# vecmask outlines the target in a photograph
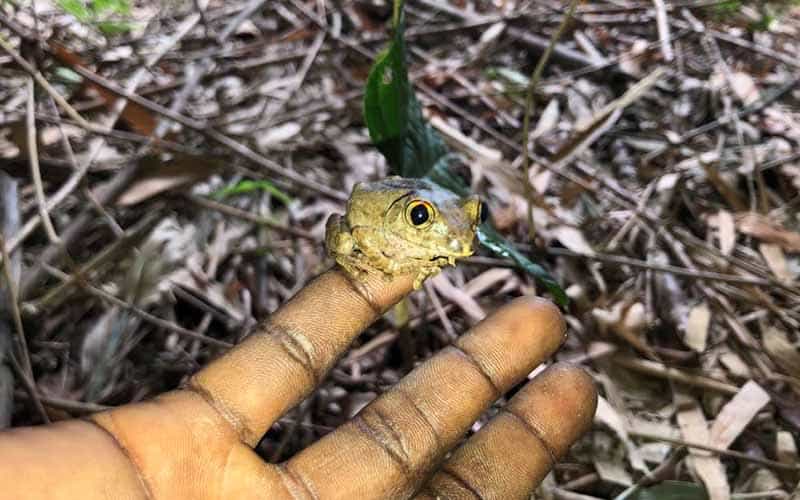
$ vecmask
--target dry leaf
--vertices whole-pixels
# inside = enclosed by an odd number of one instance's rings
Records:
[[[502,161],[503,155],[501,151],[481,144],[466,135],[457,128],[451,125],[439,116],[434,115],[430,117],[429,124],[443,136],[445,140],[455,148],[463,152],[486,166],[496,165]]]
[[[628,459],[632,467],[636,470],[646,472],[647,468],[635,444],[630,438],[624,418],[615,408],[610,405],[606,399],[601,396],[598,399],[597,409],[595,415],[595,420],[604,424],[615,433],[622,442],[628,451]]]
[[[184,155],[176,155],[173,161],[163,162],[154,157],[149,157],[143,160],[143,165],[137,178],[118,198],[117,204],[121,206],[129,206],[139,203],[159,194],[177,188],[193,184],[206,178],[217,170],[216,165],[211,161],[201,158]]]
[[[258,135],[255,140],[257,148],[261,151],[267,151],[271,148],[279,144],[287,141],[299,134],[302,129],[301,124],[294,122],[287,122],[287,123],[273,127],[263,134]]]
[[[711,426],[709,443],[713,446],[725,449],[729,447],[765,405],[770,402],[770,395],[753,380],[747,382],[729,402],[725,404]]]
[[[552,233],[555,238],[568,249],[576,252],[588,255],[594,255],[595,253],[593,249],[581,231],[574,227],[561,225],[553,229]]]
[[[612,484],[616,484],[624,487],[628,487],[633,484],[633,478],[627,469],[624,459],[625,449],[615,440],[610,435],[598,432],[593,434],[592,455],[595,470],[604,483]]]
[[[439,274],[430,280],[438,293],[456,305],[475,322],[482,320],[487,315],[481,307],[466,291],[452,284],[445,274]]]
[[[533,141],[555,129],[558,123],[560,116],[560,109],[558,99],[552,99],[544,109],[536,126],[530,136],[530,140]]]
[[[688,463],[706,487],[707,492],[710,500],[730,500],[730,488],[725,471],[718,457],[714,456],[707,452],[696,448],[690,448],[690,455]],[[681,407],[688,408],[677,413],[677,419],[683,439],[689,442],[704,444],[710,443],[710,435],[705,417],[697,402],[692,399],[690,404],[682,403]]]
[[[788,340],[785,332],[774,327],[770,327],[762,334],[762,342],[765,350],[768,354],[785,372],[794,377],[800,379],[800,351]]]
[[[794,275],[789,268],[786,257],[780,246],[763,243],[759,245],[759,250],[771,271],[776,277],[780,281],[784,283],[789,283],[794,280]]]
[[[507,268],[492,268],[482,273],[467,283],[464,288],[469,295],[474,297],[479,296],[499,283],[506,283],[516,279],[512,270]]]
[[[800,252],[800,233],[790,231],[760,214],[750,212],[737,214],[736,219],[739,230],[743,233],[768,243],[772,243],[777,245],[790,252]]]
[[[792,433],[787,431],[778,431],[776,434],[776,457],[781,463],[792,464],[800,463],[800,457],[798,457],[798,449]]]
[[[687,346],[696,352],[704,352],[707,345],[707,340],[711,316],[711,312],[708,303],[704,302],[690,309],[686,325],[686,332],[684,342]]]
[[[790,178],[792,183],[797,190],[800,190],[800,165],[785,165],[781,167],[781,172]]]
[[[717,215],[717,224],[720,247],[720,251],[727,256],[731,255],[736,243],[736,230],[734,218],[730,212],[722,209]]]
[[[719,360],[722,365],[729,371],[731,375],[740,379],[748,379],[752,376],[750,368],[742,359],[738,354],[729,351],[721,354]]]
[[[626,308],[624,302],[617,302],[609,310],[598,308],[592,309],[592,314],[597,321],[599,326],[610,329],[612,332],[626,341],[637,349],[651,356],[654,356],[653,350],[647,343],[643,334],[647,326],[645,309],[644,305],[638,302],[633,304]]]
[[[758,100],[760,95],[758,88],[753,78],[749,74],[742,72],[736,72],[731,75],[730,82],[733,93],[746,105],[752,104]]]

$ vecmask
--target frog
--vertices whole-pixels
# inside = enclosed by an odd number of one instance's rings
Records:
[[[445,265],[455,266],[456,260],[473,254],[473,245],[478,226],[486,217],[486,209],[477,195],[459,196],[424,179],[408,178],[394,176],[371,182],[363,182],[355,185],[348,200],[345,215],[332,214],[327,221],[325,238],[328,254],[352,277],[362,280],[371,274],[379,274],[389,280],[401,275],[414,275],[413,288],[418,290],[426,279],[439,273]]]

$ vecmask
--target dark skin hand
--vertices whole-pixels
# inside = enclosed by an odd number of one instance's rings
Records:
[[[335,269],[322,275],[272,315],[252,336],[196,374],[186,386],[143,403],[126,405],[88,418],[34,428],[20,428],[0,433],[0,491],[7,498],[121,499],[136,498],[181,499],[269,498],[273,499],[526,498],[571,445],[591,424],[597,399],[592,381],[582,370],[566,365],[554,365],[526,384],[491,422],[465,442],[460,441],[472,424],[495,400],[523,379],[555,351],[564,338],[565,326],[557,307],[539,298],[520,298],[506,305],[416,369],[344,425],[282,464],[265,464],[251,449],[281,415],[307,397],[362,330],[411,291],[413,278],[407,275],[388,282],[378,277],[355,283]]]

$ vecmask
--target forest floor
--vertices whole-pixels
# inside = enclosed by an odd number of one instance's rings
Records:
[[[796,3],[677,0],[587,2],[578,5],[536,86],[527,143],[530,161],[523,159],[525,92],[535,66],[565,16],[566,2],[498,0],[408,0],[406,8],[410,76],[425,116],[459,158],[456,170],[489,207],[493,223],[504,236],[553,275],[568,294],[568,339],[553,360],[582,364],[594,377],[602,396],[593,427],[540,487],[543,498],[612,498],[659,478],[680,498],[719,498],[730,490],[739,498],[788,498],[800,482],[800,61],[800,9]],[[39,398],[52,421],[150,397],[177,387],[202,366],[244,338],[255,325],[331,264],[323,245],[325,220],[341,211],[354,183],[388,175],[386,162],[371,144],[362,116],[363,87],[372,62],[389,37],[390,4],[377,1],[317,1],[79,2],[0,2],[0,231],[5,247],[3,268],[17,286],[0,288],[0,388],[20,313],[28,348],[20,365],[32,372],[37,391],[0,392],[0,422],[17,426],[43,422],[31,398]],[[545,292],[529,274],[481,249],[476,255],[436,277],[409,299],[413,337],[404,339],[389,315],[365,331],[317,391],[272,428],[256,449],[266,460],[281,461],[329,432],[482,317],[516,296]]]

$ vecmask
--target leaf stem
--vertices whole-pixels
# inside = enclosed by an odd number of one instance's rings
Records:
[[[393,17],[392,24],[394,29],[397,29],[400,21],[400,16],[403,8],[404,0],[394,0],[393,5]]]

